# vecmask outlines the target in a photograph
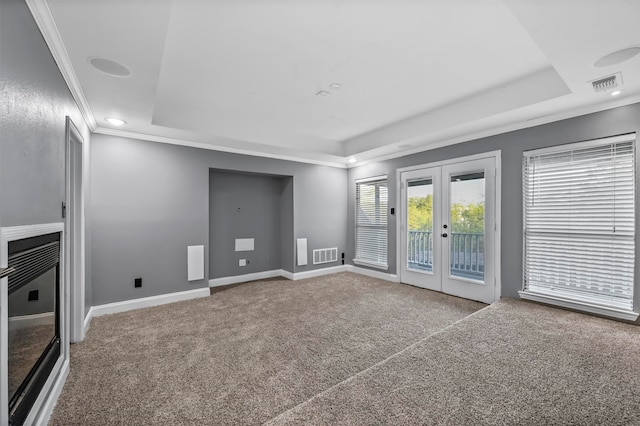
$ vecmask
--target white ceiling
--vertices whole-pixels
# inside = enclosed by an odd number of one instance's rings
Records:
[[[98,125],[95,131],[222,150],[342,166],[353,156],[359,162],[396,156],[483,136],[640,101],[640,55],[614,66],[595,68],[592,63],[607,53],[631,46],[640,46],[640,1],[591,0],[587,1],[512,0],[336,1],[259,1],[201,1],[49,0],[40,7],[32,0],[30,6],[66,77],[78,101]],[[616,97],[594,92],[589,81],[621,71],[624,93]],[[92,68],[87,59],[92,57],[104,57],[125,65],[133,72],[129,78],[112,77]],[[105,121],[106,117],[120,117],[128,122],[117,129]],[[321,89],[332,93],[328,96],[315,96]],[[332,82],[341,84],[340,89],[330,89]]]

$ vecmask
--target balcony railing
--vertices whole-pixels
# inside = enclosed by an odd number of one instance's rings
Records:
[[[478,280],[483,280],[484,276],[484,234],[480,233],[449,233],[450,243],[450,274],[453,276]],[[409,268],[428,271],[433,271],[433,240],[431,231],[408,231],[408,240],[407,255]]]

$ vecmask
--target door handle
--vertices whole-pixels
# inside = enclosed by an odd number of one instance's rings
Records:
[[[446,237],[445,238],[449,235],[447,233],[443,233],[442,236],[442,237]]]

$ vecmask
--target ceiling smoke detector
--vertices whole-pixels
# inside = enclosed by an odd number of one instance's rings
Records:
[[[602,78],[595,80],[591,81],[592,87],[595,92],[606,92],[616,87],[620,84],[622,84],[622,78],[619,72],[618,73]]]

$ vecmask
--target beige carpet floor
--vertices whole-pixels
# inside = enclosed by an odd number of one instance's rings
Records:
[[[261,424],[293,408],[288,414],[294,416],[304,402],[473,313],[486,305],[408,286],[386,282],[350,273],[343,273],[300,281],[276,280],[249,283],[214,294],[210,297],[135,311],[94,318],[85,341],[71,347],[71,370],[50,422],[54,425],[188,425]],[[281,417],[281,421],[298,422],[294,417]],[[348,417],[352,423],[359,423],[358,418]]]
[[[527,302],[503,299],[344,382],[270,421],[269,425],[292,425],[305,424],[328,425],[584,425],[640,425],[640,327],[542,306]]]

